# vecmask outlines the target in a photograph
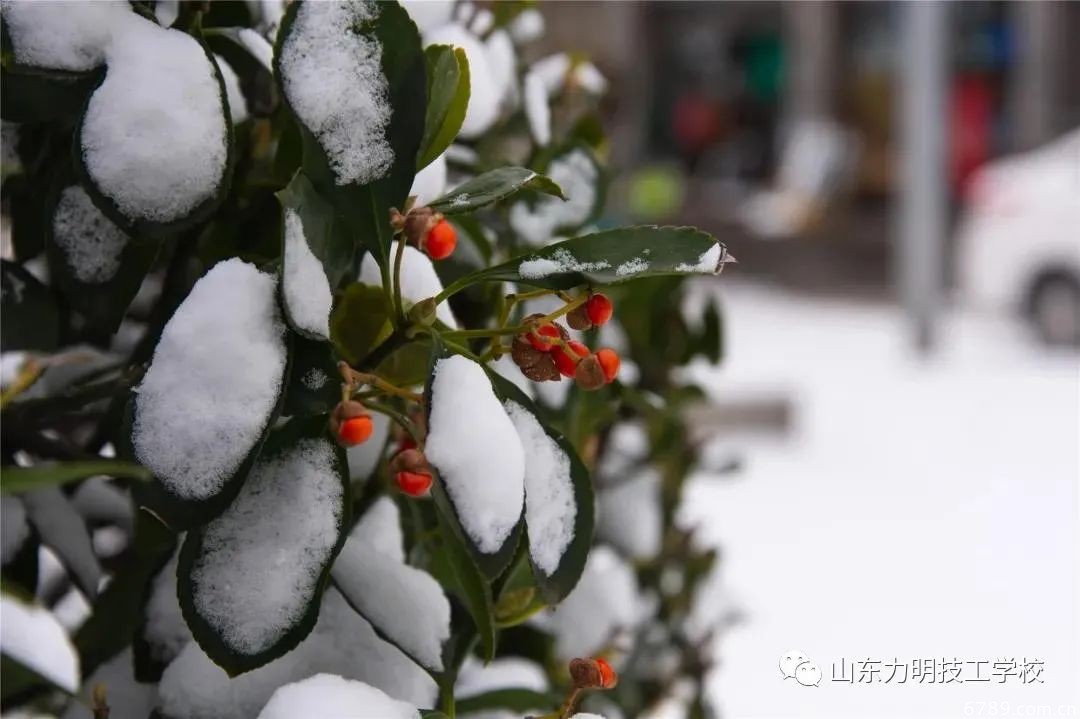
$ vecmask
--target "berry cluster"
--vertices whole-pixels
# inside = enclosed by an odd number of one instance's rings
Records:
[[[582,343],[571,339],[566,329],[557,322],[546,322],[543,315],[532,315],[525,320],[538,323],[534,329],[516,336],[511,346],[511,356],[526,377],[538,382],[556,380],[562,377],[573,378],[581,389],[596,390],[617,378],[621,360],[614,350],[605,348],[593,353]],[[600,293],[591,295],[567,314],[567,322],[572,328],[581,330],[604,324],[611,319],[613,312],[612,300]]]

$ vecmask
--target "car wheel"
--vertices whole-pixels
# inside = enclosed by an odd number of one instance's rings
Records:
[[[1047,344],[1080,346],[1080,281],[1068,275],[1055,274],[1042,278],[1033,288],[1029,303],[1031,321],[1040,338]]]

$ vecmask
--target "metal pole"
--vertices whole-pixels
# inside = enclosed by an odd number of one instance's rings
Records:
[[[947,192],[946,178],[945,135],[947,121],[945,98],[948,61],[946,50],[946,5],[938,0],[922,2],[906,2],[899,6],[902,17],[902,35],[898,69],[901,80],[899,161],[900,177],[897,260],[900,296],[910,324],[916,349],[924,353],[932,349],[935,340],[934,321],[942,296]]]

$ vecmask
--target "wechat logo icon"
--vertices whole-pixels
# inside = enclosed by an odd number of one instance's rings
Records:
[[[794,678],[798,684],[805,686],[819,686],[822,675],[820,667],[810,659],[804,652],[797,650],[789,650],[780,657],[779,667],[784,679]]]

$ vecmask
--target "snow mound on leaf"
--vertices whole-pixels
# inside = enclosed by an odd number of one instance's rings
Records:
[[[403,299],[414,303],[434,296],[442,291],[443,285],[430,258],[418,249],[407,245],[404,250],[401,271],[401,291]],[[364,254],[358,279],[362,283],[375,286],[382,286],[381,274],[378,264],[370,254]],[[458,324],[447,302],[441,302],[436,309],[436,318],[452,329],[458,329]],[[395,255],[397,247],[392,245],[390,255],[392,259]]]
[[[682,263],[675,267],[677,272],[698,273],[716,273],[718,267],[721,259],[722,249],[719,244],[713,244],[706,252],[701,255],[696,263]]]
[[[419,706],[433,706],[438,689],[427,673],[392,645],[378,638],[368,623],[350,607],[336,590],[329,588],[324,596],[318,621],[312,633],[292,651],[263,666],[230,679],[224,670],[213,663],[194,642],[189,643],[174,662],[166,669],[159,686],[159,707],[165,715],[195,719],[249,719],[257,715],[277,688],[321,673],[329,673],[365,682],[400,700]]]
[[[166,325],[145,378],[137,390],[132,440],[137,459],[151,470],[168,491],[182,499],[206,499],[218,493],[260,439],[276,404],[286,366],[285,328],[279,316],[274,277],[236,258],[218,264],[200,279]]]
[[[451,23],[425,32],[423,38],[424,45],[445,44],[461,47],[464,51],[468,60],[470,79],[470,95],[465,117],[459,132],[460,137],[466,139],[476,139],[491,127],[499,116],[502,89],[496,73],[492,68],[487,48],[479,38],[458,24]]]
[[[272,72],[273,58],[273,48],[269,42],[257,32],[250,28],[241,28],[238,33],[238,38],[240,42],[251,55],[267,70]]]
[[[247,101],[241,89],[239,78],[234,70],[222,56],[215,54],[215,60],[221,74],[226,93],[226,97],[230,112],[230,118],[233,124],[238,124],[246,120],[249,116]]]
[[[80,135],[84,165],[98,190],[115,203],[120,212],[130,219],[167,222],[181,218],[217,193],[226,169],[228,129],[220,86],[213,62],[194,38],[184,32],[164,29],[132,13],[117,26],[107,57],[107,75],[88,103]]]
[[[0,7],[5,27],[11,38],[16,62],[24,65],[61,70],[88,71],[98,66],[103,62],[113,34],[114,24],[132,13],[128,2],[117,0],[94,2],[79,1],[56,2],[4,1]]]
[[[319,674],[302,681],[286,685],[276,690],[260,714],[258,719],[294,719],[301,717],[309,719],[419,719],[420,715],[416,707],[394,699],[379,690],[364,683],[329,674]]]
[[[548,102],[548,95],[542,79],[535,74],[530,72],[525,76],[523,93],[525,113],[533,139],[539,146],[546,146],[551,141],[551,111]]]
[[[596,204],[599,175],[596,165],[585,150],[576,149],[553,160],[547,170],[547,175],[562,188],[567,200],[546,196],[538,200],[532,208],[523,202],[518,202],[511,207],[509,218],[512,228],[526,241],[535,245],[545,245],[556,232],[566,228],[576,228],[588,220]]]
[[[428,434],[425,451],[428,460],[438,470],[465,532],[480,551],[489,554],[497,551],[510,535],[520,516],[524,499],[525,454],[516,429],[492,389],[490,381],[481,366],[464,357],[455,355],[437,361],[434,369]]]
[[[446,189],[447,179],[447,165],[445,152],[437,157],[428,165],[417,173],[409,192],[409,196],[416,196],[416,206],[425,206],[443,195]]]
[[[546,691],[550,688],[547,675],[541,666],[530,660],[518,657],[496,658],[486,665],[469,655],[461,667],[455,687],[455,695],[462,699],[501,689],[522,688],[540,692]]]
[[[142,635],[148,646],[150,656],[156,660],[165,663],[171,662],[193,637],[183,617],[177,595],[177,582],[176,577],[179,551],[179,547],[153,580],[150,594],[145,610],[145,623]]]
[[[283,277],[282,281],[286,308],[292,321],[296,327],[324,339],[329,338],[329,318],[332,302],[331,288],[321,262],[313,253],[308,243],[301,218],[295,210],[287,208],[285,213]]]
[[[317,138],[328,159],[338,185],[366,184],[386,175],[394,161],[394,152],[387,137],[392,111],[388,97],[389,87],[381,68],[382,47],[376,39],[358,33],[352,28],[377,19],[380,12],[378,4],[369,0],[360,2],[312,2],[301,5],[281,50],[279,67],[285,95],[300,120]]]
[[[525,453],[525,469],[526,523],[528,534],[530,556],[537,567],[549,577],[554,574],[574,536],[574,523],[577,512],[571,475],[571,464],[569,456],[547,433],[532,412],[512,401],[506,401],[504,406],[516,429]]]
[[[326,439],[304,439],[280,454],[258,460],[230,508],[202,529],[202,547],[191,569],[192,601],[196,610],[233,651],[251,656],[268,649],[303,618],[316,592],[321,574],[337,543],[343,511],[343,489],[335,468],[335,450]]]
[[[387,511],[387,505],[397,508],[391,500],[383,497],[362,518],[354,535],[347,540],[332,569],[333,582],[350,603],[385,636],[424,666],[435,671],[443,671],[442,646],[450,636],[450,605],[439,583],[428,573],[405,564],[400,542],[401,532],[396,513]],[[378,512],[368,527],[364,527],[372,510]]]
[[[617,484],[598,492],[597,536],[616,547],[632,559],[650,559],[660,552],[663,532],[660,495],[660,475],[654,468],[647,468],[626,479],[619,478]]]
[[[596,271],[609,268],[611,264],[605,260],[590,262],[581,261],[576,258],[566,249],[559,249],[550,256],[524,260],[519,264],[518,271],[521,277],[527,279],[541,279],[552,275],[575,272],[585,272]]]
[[[360,545],[391,558],[400,563],[405,562],[404,537],[400,522],[400,511],[394,500],[384,496],[374,502],[349,534],[349,539]]]
[[[72,693],[76,692],[79,682],[79,660],[76,652],[64,629],[51,612],[42,607],[27,603],[5,594],[0,599],[0,648],[4,656],[33,671],[60,688]]]
[[[402,4],[420,31],[423,33],[452,21],[455,0],[402,0]]]
[[[103,283],[112,279],[120,266],[122,253],[128,242],[128,236],[102,213],[93,203],[88,194],[80,186],[70,186],[62,191],[53,216],[52,229],[55,242],[63,252],[67,265],[77,279],[85,283]]]
[[[373,430],[371,437],[364,443],[348,448],[346,452],[349,471],[350,480],[354,482],[362,482],[369,479],[381,460],[385,451],[387,439],[390,433],[391,421],[388,416],[378,413],[372,413]]]

